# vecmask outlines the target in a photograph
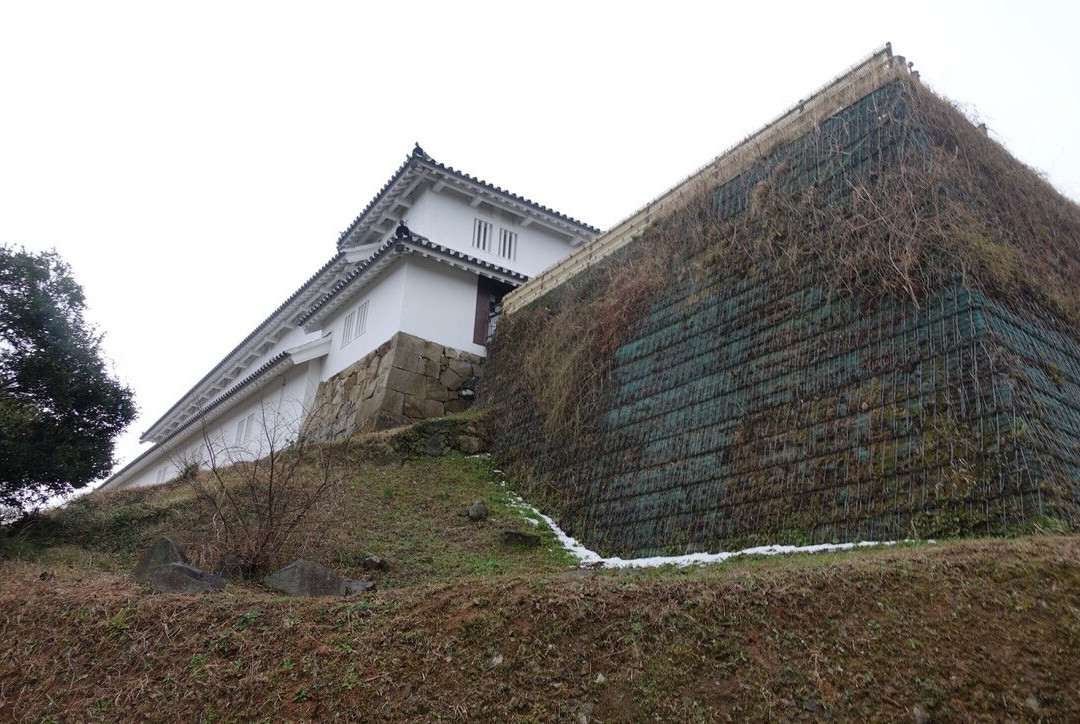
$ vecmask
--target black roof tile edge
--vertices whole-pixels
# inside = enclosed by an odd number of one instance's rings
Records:
[[[114,479],[121,475],[148,456],[154,453],[207,414],[219,406],[257,378],[264,375],[290,356],[289,351],[283,351],[270,359],[242,380],[217,397],[208,405],[187,420],[178,428],[122,468],[111,475],[98,489],[104,488]]]
[[[312,318],[328,303],[357,278],[378,259],[399,243],[406,244],[412,243],[467,262],[524,282],[528,280],[528,276],[432,242],[425,237],[415,235],[407,239],[391,238],[384,242],[365,260],[359,263],[356,268],[337,283],[297,319],[298,324],[303,325]]]
[[[172,406],[152,424],[147,429],[141,437],[145,438],[147,434],[160,424],[174,412],[203,384],[223,368],[236,353],[240,350],[313,283],[339,260],[344,256],[339,251],[317,271],[311,276],[281,304],[261,322],[239,343],[218,362],[213,368],[180,397],[178,401]]]
[[[436,161],[427,154],[419,155],[415,150],[383,186],[364,209],[340,235],[338,241],[339,246],[361,223],[364,219],[397,183],[410,167],[424,165],[432,169],[446,173],[457,178],[482,187],[516,202],[521,203],[538,211],[560,219],[592,234],[598,234],[601,230],[574,218],[476,177]]]

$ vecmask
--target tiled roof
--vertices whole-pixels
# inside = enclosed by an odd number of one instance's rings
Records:
[[[279,314],[298,298],[301,294],[323,274],[344,256],[339,252],[327,262],[309,278],[237,345],[216,365],[194,385],[168,410],[143,433],[143,438],[176,411],[205,383],[227,366],[233,356],[242,349],[254,338]]]
[[[598,234],[600,230],[581,221],[483,180],[436,161],[417,146],[406,160],[350,225],[339,237],[339,245],[355,230],[362,224],[365,218],[394,188],[405,175],[409,169],[426,167],[478,186],[542,213],[557,218],[590,234]]]
[[[328,303],[390,250],[400,244],[411,245],[430,250],[449,257],[460,260],[523,283],[528,280],[528,276],[433,242],[427,238],[414,234],[410,238],[404,239],[389,238],[377,247],[368,258],[358,264],[354,270],[340,280],[297,319],[298,324],[302,325],[312,318]]]
[[[240,390],[278,366],[289,357],[289,351],[283,351],[273,357],[243,379],[235,384],[194,415],[189,418],[178,428],[112,475],[102,487],[106,487],[114,480],[132,468],[137,464],[152,454],[158,451],[171,440],[209,413],[240,392]]]

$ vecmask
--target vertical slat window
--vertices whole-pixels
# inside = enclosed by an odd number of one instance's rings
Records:
[[[367,331],[367,327],[369,300],[366,300],[346,316],[343,324],[341,342],[340,347],[344,347]]]
[[[343,326],[341,344],[342,349],[354,338],[354,334],[356,315],[356,310],[346,315]]]
[[[490,251],[491,223],[478,218],[474,220],[474,227],[473,246],[485,252]]]
[[[234,445],[238,445],[245,440],[245,429],[246,419],[242,417],[238,424],[234,441]]]
[[[248,415],[246,419],[246,428],[244,434],[244,440],[247,441],[251,439],[254,435],[254,431],[256,414],[253,412]]]
[[[502,257],[511,260],[516,260],[517,240],[518,236],[515,232],[505,229],[500,229],[500,237],[498,254]]]
[[[356,311],[356,320],[354,338],[364,334],[367,330],[368,306],[368,302],[366,299],[358,308]]]

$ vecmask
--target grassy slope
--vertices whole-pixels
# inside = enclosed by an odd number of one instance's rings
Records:
[[[1080,712],[1074,665],[1080,652],[1080,539],[1061,537],[961,542],[812,556],[746,559],[704,569],[642,572],[572,571],[560,552],[507,550],[494,542],[495,529],[515,517],[486,460],[453,455],[380,464],[352,459],[352,477],[334,528],[312,550],[339,550],[339,567],[355,573],[356,559],[368,550],[388,554],[396,561],[377,595],[356,599],[292,600],[253,586],[231,586],[228,595],[201,597],[150,595],[122,573],[145,540],[163,531],[200,540],[197,511],[181,488],[101,497],[66,511],[19,543],[8,543],[0,577],[0,720],[228,719],[459,719],[594,720],[758,718],[912,718],[916,705],[936,718],[1076,719]],[[498,520],[476,527],[458,513],[475,498],[485,498]]]
[[[329,565],[348,577],[373,578],[384,588],[481,575],[534,572],[542,574],[571,568],[575,561],[559,547],[552,533],[543,525],[533,526],[510,504],[507,491],[495,483],[498,478],[489,459],[452,452],[437,457],[415,452],[438,427],[424,425],[397,434],[393,440],[396,450],[380,444],[387,436],[380,433],[340,451],[335,473],[344,481],[312,513],[308,526],[282,554],[280,565],[302,556]],[[0,535],[0,557],[10,560],[32,560],[46,566],[71,566],[125,573],[152,542],[163,535],[179,541],[194,564],[210,568],[216,558],[214,551],[222,549],[208,509],[199,504],[190,486],[180,482],[157,487],[85,496],[34,521],[25,532],[6,540]],[[545,543],[536,551],[508,547],[497,542],[498,529],[508,527],[540,533]],[[383,573],[363,570],[362,561],[370,552],[392,561],[391,571]],[[476,524],[463,515],[470,504],[483,499],[490,513],[488,520]]]

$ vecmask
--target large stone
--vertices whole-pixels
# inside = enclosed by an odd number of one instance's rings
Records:
[[[379,359],[377,367],[377,375],[387,374],[393,365],[394,355],[388,354],[384,354]]]
[[[457,390],[466,378],[460,375],[452,369],[448,368],[439,376],[439,381],[447,390]]]
[[[433,401],[444,402],[444,403],[450,399],[450,393],[445,386],[435,379],[428,378],[426,398]]]
[[[409,396],[405,396],[403,402],[402,413],[406,416],[412,419],[423,419],[436,417],[440,417],[444,415],[444,406],[442,402]]]
[[[141,555],[132,572],[132,577],[138,582],[149,582],[156,569],[168,564],[177,563],[187,564],[187,560],[179,546],[169,538],[161,538]]]
[[[443,357],[444,346],[424,340],[421,347],[421,355],[427,360],[438,363]]]
[[[183,563],[168,563],[155,569],[149,580],[155,593],[193,594],[219,592],[225,589],[225,583],[216,576]]]
[[[449,369],[451,370],[464,380],[474,375],[473,365],[469,362],[462,360],[451,360],[449,363]]]
[[[397,390],[387,389],[384,394],[382,400],[381,409],[386,412],[395,415],[401,415],[405,398],[405,395]],[[378,395],[374,399],[379,400]]]
[[[303,596],[340,596],[346,593],[345,581],[333,570],[314,562],[300,559],[264,578],[264,583],[269,587],[290,595]]]
[[[485,503],[480,500],[476,500],[468,509],[466,515],[470,520],[479,522],[485,520],[488,516],[488,510]]]
[[[423,397],[426,392],[427,383],[425,377],[416,373],[397,367],[393,367],[390,371],[387,378],[387,387],[392,390],[417,397]]]

